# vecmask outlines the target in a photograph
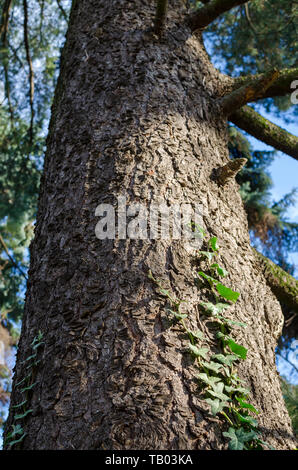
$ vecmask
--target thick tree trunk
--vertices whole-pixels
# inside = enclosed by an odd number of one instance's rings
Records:
[[[52,114],[34,241],[31,248],[31,263],[22,332],[17,361],[8,430],[13,422],[13,408],[22,398],[16,384],[24,378],[24,360],[31,354],[33,338],[42,331],[44,344],[39,350],[39,362],[34,371],[35,386],[28,394],[32,411],[22,422],[27,435],[18,446],[23,449],[224,449],[228,444],[221,434],[227,427],[219,418],[210,416],[208,404],[197,394],[196,371],[189,356],[184,354],[187,343],[177,327],[166,328],[164,302],[147,276],[149,269],[178,297],[186,300],[191,322],[209,332],[198,308],[198,302],[205,299],[205,291],[194,284],[198,263],[185,240],[99,240],[95,235],[95,208],[102,203],[115,203],[117,196],[125,194],[129,202],[149,203],[163,201],[169,205],[185,203],[203,204],[205,211],[204,223],[209,236],[217,236],[221,250],[221,263],[229,272],[227,284],[241,293],[240,300],[230,310],[234,318],[248,323],[248,329],[239,331],[237,339],[249,349],[247,360],[242,363],[239,373],[252,389],[254,405],[261,411],[259,419],[264,439],[278,449],[288,449],[294,446],[289,420],[283,401],[275,365],[275,345],[282,328],[282,314],[279,305],[258,268],[249,240],[246,218],[236,182],[221,186],[212,178],[213,169],[228,163],[226,122],[215,103],[216,97],[222,94],[220,75],[211,65],[199,37],[190,36],[188,28],[180,21],[184,12],[183,1],[171,1],[166,35],[160,40],[151,33],[155,2],[112,0],[75,0],[73,7]]]

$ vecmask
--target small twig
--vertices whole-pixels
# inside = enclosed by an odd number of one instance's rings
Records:
[[[298,368],[286,357],[281,354],[279,354],[280,357],[288,363],[291,367],[295,369],[298,374]]]
[[[161,36],[165,27],[168,5],[168,0],[157,0],[156,13],[154,27],[154,32],[159,36]]]
[[[29,70],[29,91],[30,107],[31,115],[29,133],[30,143],[31,147],[33,140],[33,132],[34,110],[34,74],[31,56],[30,53],[29,41],[28,30],[28,7],[27,0],[23,0],[24,20],[24,40],[26,55],[26,59],[28,64]]]
[[[8,249],[0,233],[0,242],[4,249],[8,257],[12,263],[17,269],[23,277],[27,280],[27,278],[25,274],[14,259],[10,254]]]
[[[61,0],[56,0],[57,2],[58,7],[60,10],[65,20],[68,21],[68,17],[60,1]]]

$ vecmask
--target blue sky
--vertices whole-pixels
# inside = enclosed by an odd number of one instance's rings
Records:
[[[290,192],[293,188],[298,187],[298,161],[291,157],[281,152],[277,152],[277,154],[269,169],[274,185],[271,191],[273,200],[280,200],[285,195]],[[285,124],[284,120],[263,111],[262,110],[262,115],[293,134],[297,136],[298,134],[298,125],[295,123]],[[288,209],[287,215],[289,221],[298,223],[298,197],[296,203],[296,204]],[[265,149],[272,150],[272,148],[264,144],[258,140],[252,137],[248,138],[255,149]],[[296,249],[296,253],[289,254],[289,260],[296,265],[296,278],[298,274],[298,246]]]
[[[281,152],[277,152],[277,154],[269,169],[274,185],[271,191],[273,200],[279,200],[285,195],[290,192],[293,188],[298,187],[298,161],[291,157]],[[288,379],[292,384],[298,384],[298,374],[286,361],[281,358],[278,358],[277,363],[277,367],[280,373]],[[285,124],[284,120],[264,112],[261,114],[266,117],[276,124],[284,128],[288,131],[297,136],[298,134],[298,125],[295,123],[289,124]],[[289,221],[296,222],[298,223],[298,199],[295,205],[289,208],[287,213]],[[298,347],[298,341],[294,341],[292,345],[293,351],[290,353],[289,358],[294,365],[298,368],[298,357],[297,353]],[[271,150],[273,149],[252,137],[248,138],[255,149],[264,149]],[[295,275],[298,276],[298,245],[295,253],[289,253],[289,261],[296,265]]]

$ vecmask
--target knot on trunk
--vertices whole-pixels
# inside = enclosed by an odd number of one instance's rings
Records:
[[[228,163],[221,167],[216,169],[215,172],[215,178],[218,183],[218,184],[223,185],[227,184],[230,181],[234,178],[235,178],[237,174],[247,162],[247,158],[236,158],[238,159],[230,160]]]

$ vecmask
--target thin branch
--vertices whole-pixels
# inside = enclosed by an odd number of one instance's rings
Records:
[[[256,40],[257,41],[258,49],[261,49],[263,53],[265,62],[268,64],[269,67],[270,62],[268,59],[266,51],[263,47],[263,43],[262,39],[260,42],[260,36],[253,23],[251,19],[249,11],[249,6],[247,2],[244,6],[245,14],[247,21],[249,25],[252,30]]]
[[[154,25],[154,32],[160,37],[165,27],[168,5],[168,0],[157,0],[156,13]]]
[[[18,55],[18,52],[19,46],[16,50],[11,43],[8,43],[8,46],[10,50],[11,50],[13,55],[15,59],[19,64],[21,68],[24,68],[24,65],[22,61]]]
[[[29,132],[30,144],[31,147],[33,140],[33,132],[34,110],[34,75],[32,61],[30,53],[29,41],[28,30],[28,9],[27,0],[23,0],[24,20],[24,40],[26,55],[26,59],[28,64],[29,70],[29,94],[30,104],[31,116]]]
[[[44,12],[44,0],[41,0],[40,5],[40,15],[39,32],[39,39],[41,45],[43,42],[43,30]]]
[[[60,10],[65,20],[68,21],[68,17],[60,1],[61,0],[56,0],[57,2],[58,7]]]
[[[14,111],[11,100],[10,93],[10,86],[9,79],[7,62],[4,59],[3,63],[4,73],[5,95],[7,99],[10,117],[11,125],[12,129],[14,129]]]
[[[27,280],[27,278],[25,274],[14,259],[10,254],[8,249],[0,233],[0,242],[9,259],[11,262],[25,279]]]
[[[274,294],[275,294],[278,300],[286,305],[298,314],[298,281],[292,276],[270,260],[254,249],[256,255],[266,280]]]
[[[265,118],[248,106],[245,106],[228,116],[230,121],[240,128],[259,140],[277,149],[298,160],[298,138]]]
[[[295,364],[291,362],[288,358],[283,355],[279,353],[278,355],[284,360],[293,368],[295,369],[298,374],[298,369],[295,365]]]
[[[236,110],[240,108],[244,105],[250,102],[255,101],[264,95],[266,91],[276,80],[279,76],[279,72],[275,69],[270,71],[265,74],[260,75],[258,79],[252,80],[228,94],[219,100],[219,103],[222,109],[227,115]]]
[[[246,3],[249,0],[212,0],[198,10],[189,15],[188,19],[188,23],[192,31],[205,28],[218,17],[225,12],[230,10],[235,7]]]

